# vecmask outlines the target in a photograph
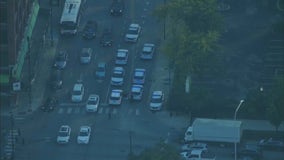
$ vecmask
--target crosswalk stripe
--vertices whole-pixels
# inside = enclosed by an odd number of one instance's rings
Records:
[[[71,113],[73,109],[70,107],[67,109],[67,114],[71,114]]]
[[[135,112],[136,115],[140,115],[140,110],[138,109],[136,109]]]
[[[98,112],[100,115],[103,111],[103,108],[99,108]]]
[[[113,109],[112,114],[117,114],[117,109],[115,109],[117,108]]]
[[[133,110],[131,109],[129,109],[128,112],[128,114],[132,114]]]
[[[60,108],[58,111],[59,114],[62,114],[64,110],[63,108]]]
[[[77,114],[80,113],[80,108],[75,108],[74,114],[75,113]]]

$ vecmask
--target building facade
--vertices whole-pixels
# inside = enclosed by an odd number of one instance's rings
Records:
[[[0,0],[0,52],[1,59],[0,64],[0,73],[1,93],[6,90],[6,86],[11,86],[11,82],[14,81],[20,80],[22,68],[25,60],[26,54],[28,50],[28,44],[27,37],[30,37],[35,23],[39,7],[37,0]]]

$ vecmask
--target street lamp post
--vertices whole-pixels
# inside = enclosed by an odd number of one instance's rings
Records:
[[[31,83],[32,79],[31,66],[31,42],[30,37],[27,37],[28,49],[27,53],[28,59],[28,80],[29,78],[28,91],[29,103],[29,107],[28,111],[31,111],[32,107],[31,105],[32,97],[32,92],[31,94],[32,90],[32,81]]]
[[[235,111],[234,116],[234,120],[236,120],[238,110],[239,110],[241,106],[244,101],[243,99],[241,100],[240,101],[240,102]],[[237,160],[237,142],[235,142],[234,145],[234,154],[235,158],[233,159]]]

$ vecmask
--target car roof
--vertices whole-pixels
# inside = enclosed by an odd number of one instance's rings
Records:
[[[114,71],[123,71],[124,70],[123,67],[117,66],[115,68],[114,66]]]
[[[98,67],[105,67],[106,65],[106,63],[104,62],[99,62],[98,65]]]
[[[130,24],[129,28],[130,27],[137,28],[141,26],[138,24]]]
[[[81,54],[82,53],[91,53],[92,51],[92,49],[90,48],[82,48]]]
[[[89,95],[89,98],[87,99],[91,100],[95,100],[99,98],[99,96],[95,94],[93,94]]]
[[[164,93],[161,91],[153,91],[152,95],[155,96],[160,96]]]
[[[80,129],[80,131],[89,131],[87,130],[91,127],[87,126],[81,126]]]
[[[141,85],[132,85],[131,91],[134,92],[141,92],[143,88],[143,86]]]
[[[60,128],[60,132],[67,132],[70,128],[70,127],[66,125],[62,125]]]
[[[74,86],[73,90],[76,91],[74,90],[79,91],[80,91],[83,86],[84,85],[80,83],[76,83]]]
[[[140,69],[135,69],[135,71],[134,75],[137,76],[144,76],[145,74],[145,70],[143,69],[144,70]]]
[[[122,92],[122,90],[112,90],[111,95],[111,97],[120,97]]]
[[[127,56],[127,52],[117,52],[117,57],[126,57]]]
[[[150,52],[154,49],[153,48],[152,46],[145,46],[144,44],[143,51],[144,52]]]

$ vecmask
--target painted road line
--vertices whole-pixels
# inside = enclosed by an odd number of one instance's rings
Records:
[[[76,114],[80,113],[80,108],[75,108],[74,114],[75,113]]]
[[[137,109],[136,108],[135,113],[137,116],[140,115],[140,111],[141,110]]]
[[[102,114],[103,110],[103,108],[99,108],[98,113],[101,114]]]
[[[69,107],[67,110],[67,114],[71,114],[71,113],[73,109],[74,108]]]
[[[63,108],[60,108],[57,113],[60,114],[62,114],[64,110]]]

